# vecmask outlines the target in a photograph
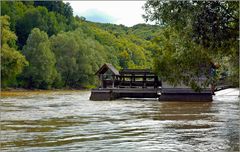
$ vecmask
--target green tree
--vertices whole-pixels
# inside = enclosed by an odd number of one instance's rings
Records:
[[[1,1],[1,13],[2,15],[6,15],[10,17],[10,24],[11,22],[10,28],[12,31],[16,31],[15,28],[16,24],[20,18],[22,18],[24,14],[27,9],[27,6],[22,3],[23,2],[17,1]]]
[[[46,89],[50,88],[54,81],[57,77],[57,72],[55,67],[56,61],[54,53],[51,51],[50,47],[50,43],[48,39],[48,35],[44,32],[39,30],[38,28],[34,28],[31,32],[27,40],[26,44],[23,48],[23,53],[26,57],[29,62],[29,66],[25,69],[23,74],[23,78],[26,83],[26,87],[31,88],[37,88]]]
[[[73,10],[69,2],[65,3],[61,1],[34,1],[34,6],[41,6],[47,8],[49,12],[53,12],[54,13],[59,25],[60,25],[60,28],[64,28],[64,31],[74,30],[75,29],[77,25],[76,26],[75,20],[73,16]]]
[[[61,86],[68,87],[66,86],[71,86],[72,81],[73,82],[76,82],[78,78],[76,76],[78,69],[77,60],[78,54],[77,56],[78,50],[78,45],[76,41],[73,36],[69,34],[71,33],[61,33],[56,36],[52,36],[50,40],[51,40],[51,47],[55,55],[57,60],[56,65],[57,71],[60,73],[62,82],[59,82]]]
[[[183,32],[185,28],[189,28],[192,30],[188,34],[193,37],[195,41],[201,44],[205,47],[217,47],[221,46],[222,42],[232,40],[237,41],[238,36],[239,32],[239,3],[232,1],[221,2],[217,1],[168,1],[152,0],[148,0],[145,5],[145,10],[146,14],[144,16],[146,20],[156,21],[158,24],[165,25],[170,25],[175,27],[178,31]]]
[[[25,58],[20,52],[16,50],[15,45],[16,40],[17,38],[14,32],[10,31],[9,24],[9,17],[7,16],[1,16],[1,79],[2,87],[5,87],[12,83],[10,82],[13,81],[14,81],[17,75],[21,73],[24,67],[28,65],[28,63]]]
[[[67,20],[71,19],[73,16],[73,11],[70,5],[71,4],[67,2],[66,5],[64,2],[60,1],[34,1],[34,5],[37,6],[43,6],[45,7],[50,11],[56,12],[66,17]]]
[[[82,22],[81,27],[81,28],[86,35],[96,40],[101,44],[108,47],[106,54],[107,55],[109,60],[108,61],[117,67],[128,68],[150,68],[152,62],[151,58],[152,58],[151,53],[148,49],[147,45],[147,41],[137,37],[131,34],[124,34],[123,30],[120,29],[125,29],[126,27],[125,28],[120,25],[120,28],[116,25],[111,25],[114,27],[110,27],[112,26],[107,24],[106,23],[107,27],[103,27],[98,24],[95,25],[94,23]],[[114,29],[117,29],[117,31],[113,32]],[[120,31],[120,33],[116,32]],[[128,54],[127,56],[124,54]]]
[[[189,86],[190,86],[194,89],[198,90],[205,87],[209,84],[207,78],[204,82],[200,79],[204,77],[210,78],[210,64],[211,58],[205,49],[201,45],[197,44],[188,38],[187,36],[181,35],[175,30],[173,28],[167,27],[161,32],[160,36],[155,38],[154,42],[158,44],[159,46],[157,50],[154,51],[156,56],[154,60],[154,69],[157,74],[161,77],[162,81],[167,82],[173,85],[183,84]]]
[[[89,37],[87,38],[83,35],[85,35],[81,29],[77,29],[76,31],[70,32],[59,33],[58,35],[51,37],[52,50],[53,50],[56,56],[57,62],[56,66],[58,71],[61,75],[61,85],[65,87],[85,87],[86,85],[90,85],[95,83],[95,79],[93,73],[98,70],[98,69],[104,62],[106,58],[105,53],[105,48],[95,40]]]
[[[152,0],[148,0],[144,6],[146,14],[144,16],[146,20],[154,21],[162,26],[171,26],[181,34],[186,36],[186,40],[193,40],[193,42],[199,44],[205,48],[205,53],[212,58],[212,60],[220,63],[224,63],[223,58],[227,57],[229,62],[225,65],[234,66],[232,67],[227,67],[232,70],[229,72],[231,77],[239,77],[239,69],[238,65],[239,55],[238,51],[239,49],[238,41],[239,33],[239,3],[227,1],[223,2],[215,1],[168,1]],[[197,56],[196,60],[202,57]]]
[[[33,28],[38,28],[43,31],[47,32],[49,36],[50,36],[57,33],[59,29],[56,18],[54,13],[52,12],[49,13],[47,9],[44,7],[39,7],[35,8],[31,8],[26,11],[22,18],[19,19],[16,25],[16,33],[18,36],[18,42],[21,49],[23,45],[25,45],[28,36]]]

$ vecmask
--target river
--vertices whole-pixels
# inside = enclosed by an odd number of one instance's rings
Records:
[[[30,151],[36,152],[53,151],[108,152],[129,152],[153,151],[174,152],[182,151],[197,152],[218,152],[239,151],[239,113],[240,115],[238,89],[228,89],[217,92],[213,102],[160,102],[156,100],[137,99],[123,99],[112,101],[89,101],[90,92],[86,91],[53,92],[49,93],[31,94],[21,96],[1,97],[1,151]]]

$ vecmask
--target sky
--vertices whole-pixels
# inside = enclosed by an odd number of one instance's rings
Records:
[[[92,21],[95,22],[110,23],[117,24],[122,24],[126,26],[132,26],[141,23],[145,23],[144,19],[142,17],[143,13],[144,15],[144,11],[142,8],[143,4],[144,6],[145,1],[63,1],[66,2],[64,3],[69,2],[73,10],[74,15],[82,16],[86,18],[86,20]]]

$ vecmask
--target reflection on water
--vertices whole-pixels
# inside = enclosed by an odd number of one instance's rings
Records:
[[[206,102],[199,102],[195,103],[187,102],[160,102],[152,100],[127,100],[105,101],[88,101],[90,92],[70,92],[58,94],[54,93],[32,95],[22,97],[18,96],[14,97],[3,98],[1,105],[1,150],[4,151],[155,151],[235,151],[239,151],[239,99],[237,95],[222,94],[218,94],[214,97],[214,101],[210,103]],[[232,92],[237,91],[232,88]]]

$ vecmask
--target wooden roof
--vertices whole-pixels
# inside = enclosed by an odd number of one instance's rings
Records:
[[[105,74],[103,73],[107,72],[108,68],[114,75],[120,75],[118,70],[116,69],[115,68],[112,64],[106,63],[94,74],[96,75]]]
[[[122,69],[120,72],[120,74],[155,74],[149,69]]]

